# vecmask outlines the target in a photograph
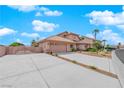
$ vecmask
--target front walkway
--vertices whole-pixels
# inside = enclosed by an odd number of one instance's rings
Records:
[[[100,69],[102,69],[109,72],[115,73],[114,69],[112,65],[112,60],[110,58],[106,58],[93,56],[86,55],[81,53],[76,53],[71,52],[67,53],[59,53],[58,52],[59,56],[64,57],[69,59],[74,60],[87,65],[94,66]]]
[[[40,54],[36,54],[18,55],[8,55],[0,58],[0,87],[21,87],[19,88],[25,87],[23,88],[30,87],[35,87],[39,88],[48,87],[55,87],[53,88],[61,87],[59,88],[67,87],[65,88],[74,87],[79,87],[77,88],[84,87],[107,87],[105,88],[112,87],[120,87],[120,83],[119,83],[118,79],[113,78],[99,73],[93,71],[89,69],[86,69],[82,67],[75,64],[73,64],[58,58],[47,54],[42,53]],[[86,58],[85,61],[86,63]]]

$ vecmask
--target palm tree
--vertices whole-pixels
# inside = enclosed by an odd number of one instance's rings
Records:
[[[119,42],[117,46],[117,47],[119,50],[121,46],[121,42]]]
[[[96,37],[99,32],[99,29],[94,29],[92,32],[94,36],[94,37],[96,41]]]

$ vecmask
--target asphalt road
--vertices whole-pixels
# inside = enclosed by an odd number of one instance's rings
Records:
[[[124,49],[118,49],[120,50],[116,50],[115,52],[118,58],[120,59],[123,64],[124,62]]]

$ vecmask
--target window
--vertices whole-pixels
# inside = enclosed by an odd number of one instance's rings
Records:
[[[73,48],[73,45],[70,45],[70,48]]]

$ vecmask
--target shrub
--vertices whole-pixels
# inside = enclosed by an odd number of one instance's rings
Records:
[[[57,52],[55,55],[56,56],[58,56]]]
[[[96,70],[94,69],[98,69],[94,66],[90,66],[90,68]]]
[[[52,53],[54,52],[49,52],[50,55],[54,54]]]
[[[76,63],[78,62],[74,60],[71,62]]]
[[[71,48],[71,52],[75,52],[77,50],[75,48]]]
[[[97,52],[97,49],[95,48],[88,48],[87,51],[93,52]]]
[[[17,42],[13,42],[13,43],[8,46],[24,46],[24,44]]]
[[[101,50],[102,49],[102,45],[100,41],[96,41],[93,43],[93,47],[97,49],[97,50]]]
[[[38,47],[40,45],[34,40],[32,40],[31,45],[31,46],[35,47]]]

